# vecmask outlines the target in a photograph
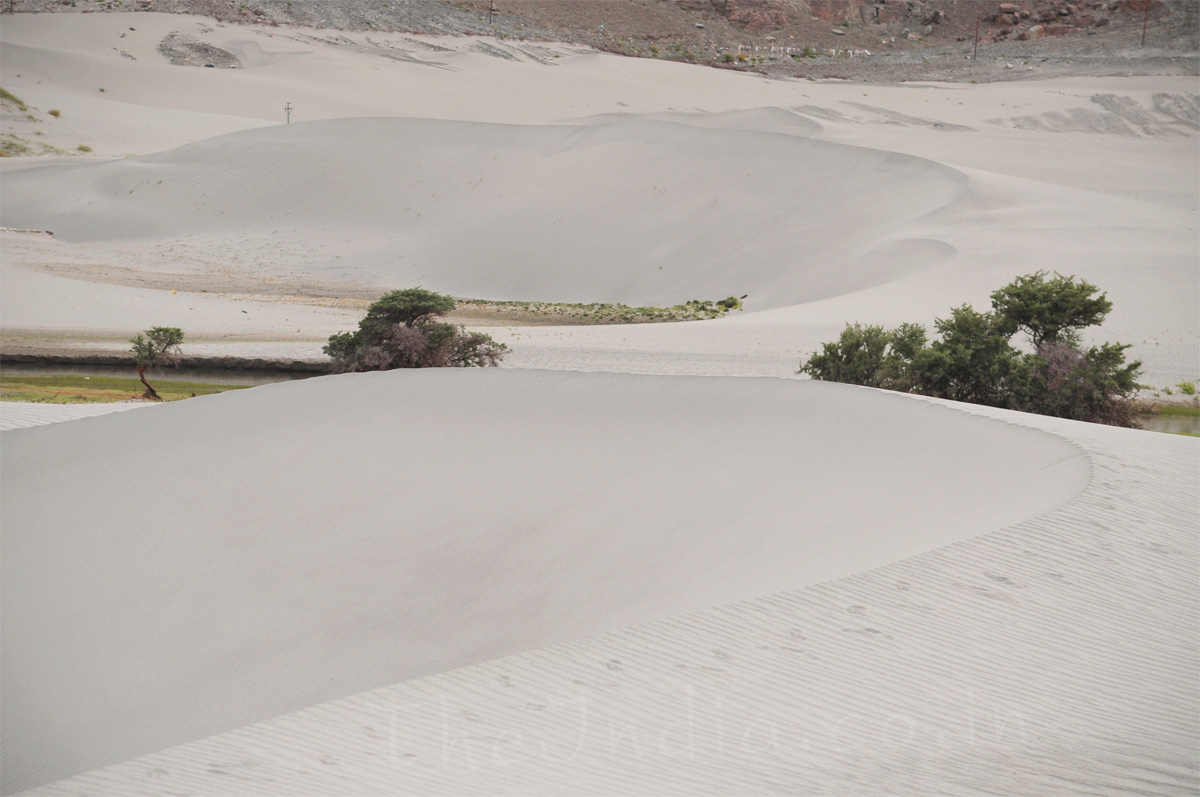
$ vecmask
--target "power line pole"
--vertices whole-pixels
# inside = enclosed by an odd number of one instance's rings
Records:
[[[981,7],[977,7],[977,17],[975,26],[974,41],[974,50],[972,58],[973,61],[977,60],[977,56],[979,40],[979,32],[981,12]]]
[[[286,116],[287,124],[290,124],[290,115],[293,108],[290,102],[287,102],[284,107],[285,112]]]
[[[490,27],[493,23],[493,19],[496,9],[495,4],[495,0],[491,0],[488,16],[488,24]]]

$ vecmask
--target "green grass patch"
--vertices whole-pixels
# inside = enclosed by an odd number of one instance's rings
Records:
[[[632,306],[616,303],[562,303],[519,301],[501,301],[470,299],[458,299],[454,316],[488,315],[511,320],[518,323],[549,323],[567,325],[608,325],[706,320],[719,318],[734,310],[742,310],[742,298],[732,296],[718,301],[692,300],[672,307]]]
[[[0,374],[0,400],[63,404],[88,403],[110,403],[141,397],[145,388],[137,378],[71,375],[36,376]],[[174,381],[150,377],[150,381],[163,399],[170,401],[240,389],[248,386],[186,381]]]
[[[1200,407],[1169,404],[1161,404],[1148,411],[1144,414],[1160,416],[1189,417],[1196,417],[1200,418]]]
[[[4,88],[0,88],[0,100],[6,101],[15,105],[20,111],[25,112],[27,109],[27,105],[20,99]]]

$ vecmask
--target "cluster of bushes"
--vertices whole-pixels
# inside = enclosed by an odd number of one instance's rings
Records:
[[[496,366],[508,348],[485,334],[467,331],[462,327],[437,320],[456,307],[453,298],[418,288],[389,292],[370,306],[357,331],[334,334],[323,350],[331,359],[337,372],[387,370],[403,368]]]
[[[1109,343],[1083,348],[1079,331],[1101,323],[1113,306],[1095,285],[1058,274],[1051,278],[1043,271],[1019,278],[991,294],[992,310],[980,313],[968,305],[953,309],[950,316],[934,322],[938,337],[930,341],[923,326],[907,323],[889,331],[880,326],[848,325],[836,342],[826,343],[804,363],[799,370],[815,379],[843,382],[1117,426],[1138,426],[1133,398],[1139,389],[1140,361],[1125,363],[1125,345]],[[1032,352],[1020,350],[1011,343],[1017,332],[1024,332]]]

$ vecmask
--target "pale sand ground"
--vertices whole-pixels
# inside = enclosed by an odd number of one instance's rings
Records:
[[[101,155],[143,154],[193,141],[186,149],[81,169],[6,172],[4,219],[9,227],[54,227],[58,238],[4,236],[4,279],[21,266],[92,279],[125,279],[127,270],[178,273],[279,294],[315,279],[361,290],[412,286],[483,298],[668,302],[749,293],[748,310],[779,309],[695,330],[547,329],[500,333],[521,346],[509,365],[611,370],[614,357],[636,370],[665,372],[673,355],[722,373],[725,353],[770,351],[780,361],[767,372],[782,375],[847,322],[928,322],[964,301],[985,307],[989,291],[1037,267],[1076,274],[1105,288],[1116,307],[1101,336],[1133,344],[1150,384],[1160,387],[1197,376],[1198,350],[1196,79],[1186,78],[1075,79],[1005,84],[881,86],[781,81],[647,60],[629,60],[528,43],[516,63],[470,51],[472,40],[438,40],[456,52],[425,51],[412,37],[349,35],[335,48],[322,32],[249,30],[176,15],[143,14],[131,21],[117,16],[18,17],[5,24],[5,85],[41,109],[61,108],[63,117],[35,125],[52,144],[88,143]],[[231,71],[172,67],[153,51],[162,35],[183,29],[242,56],[249,68]],[[175,297],[154,303],[143,296],[105,303],[104,325],[124,336],[149,315],[182,326],[206,323]],[[5,308],[4,328],[52,327],[56,295],[48,285]],[[354,322],[336,313],[294,326],[317,341]],[[262,127],[281,118],[283,102],[293,102],[295,122],[336,121]],[[210,133],[235,131],[234,138],[204,140]],[[415,119],[474,121],[466,127]],[[542,126],[586,123],[590,131]],[[260,200],[283,193],[287,207]],[[1183,96],[1193,110],[1163,101]]]
[[[153,405],[146,403],[74,404],[70,405],[11,402],[0,402],[0,430],[17,429],[91,417]]]
[[[494,371],[323,378],[4,434],[3,791],[43,784],[46,793],[905,792],[1190,791],[1198,786],[1197,442],[806,382]],[[635,327],[506,329],[511,367],[669,374],[791,376],[802,354],[848,322],[926,321],[1038,267],[1077,274],[1102,286],[1117,305],[1101,336],[1133,343],[1155,386],[1197,376],[1197,135],[1192,117],[1174,118],[1156,95],[1196,96],[1195,78],[1084,79],[978,86],[875,86],[800,83],[527,45],[515,63],[469,51],[471,40],[439,40],[455,52],[423,50],[396,37],[248,30],[177,15],[15,16],[2,29],[4,86],[36,107],[46,141],[131,159],[3,163],[3,225],[56,231],[2,236],[0,326],[6,334],[77,334],[101,348],[148,324],[180,325],[202,339],[194,353],[314,356],[328,333],[354,325],[354,313],[256,298],[334,283],[348,292],[413,285],[488,298],[675,302],[749,292],[748,313],[716,322]],[[170,68],[153,51],[170,30],[186,30],[240,55],[246,70]],[[296,125],[275,125],[290,100]]]

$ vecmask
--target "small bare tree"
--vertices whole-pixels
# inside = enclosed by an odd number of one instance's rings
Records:
[[[160,396],[146,379],[146,370],[159,370],[166,365],[177,366],[181,356],[180,348],[184,335],[181,329],[169,327],[153,327],[130,339],[136,367],[141,381],[146,387],[144,398],[162,401]]]

